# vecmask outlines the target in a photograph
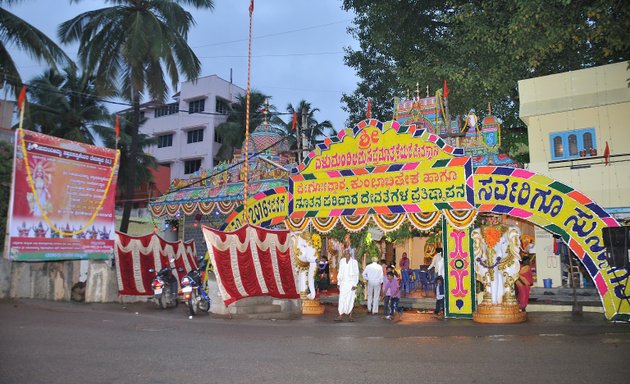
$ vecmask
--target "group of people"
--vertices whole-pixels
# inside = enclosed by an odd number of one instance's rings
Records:
[[[391,320],[397,315],[398,319],[402,318],[403,310],[399,303],[401,295],[401,284],[398,273],[393,266],[388,266],[384,259],[379,262],[378,258],[372,256],[371,263],[366,266],[361,274],[366,286],[367,296],[367,308],[369,314],[378,315],[381,295],[383,299],[384,313],[384,319]],[[339,315],[334,321],[342,321],[346,315],[349,322],[353,322],[352,312],[356,296],[356,289],[359,282],[359,268],[352,249],[349,244],[349,238],[346,238],[346,245],[339,263],[337,282],[339,289],[339,300],[338,309]],[[436,280],[436,315],[442,313],[444,308],[444,286],[442,277],[438,276]],[[401,269],[409,267],[409,259],[404,252],[400,264]]]

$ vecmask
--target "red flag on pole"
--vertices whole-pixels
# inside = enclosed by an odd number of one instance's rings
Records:
[[[23,85],[18,98],[18,110],[20,110],[21,111],[24,107],[24,105],[26,97],[26,87],[27,86]]]
[[[609,145],[607,141],[606,140],[606,144],[604,152],[604,156],[605,166],[607,166],[609,165],[610,151]]]
[[[254,0],[251,0],[249,8],[249,13],[250,17],[252,16],[254,9]]]
[[[117,140],[119,137],[120,128],[119,121],[119,117],[120,116],[116,115],[115,122],[115,136]]]
[[[292,126],[292,130],[296,130],[297,124],[297,114],[294,110],[293,115]]]
[[[447,82],[448,81],[444,80],[443,93],[444,98],[448,98],[449,91],[448,89]]]
[[[370,119],[371,117],[371,100],[369,97],[367,103],[366,119]]]

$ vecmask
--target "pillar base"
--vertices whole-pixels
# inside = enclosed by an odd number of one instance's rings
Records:
[[[324,313],[325,307],[321,304],[319,299],[302,299],[302,312],[303,314],[314,315],[320,315]]]
[[[482,304],[478,304],[477,311],[473,313],[473,321],[479,323],[485,323],[496,324],[503,323],[507,324],[523,322],[527,320],[527,313],[520,310],[518,304]]]

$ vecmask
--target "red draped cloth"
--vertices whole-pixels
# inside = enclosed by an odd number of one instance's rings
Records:
[[[299,298],[296,285],[291,255],[290,232],[285,230],[271,230],[249,225],[232,232],[222,232],[203,226],[203,232],[208,248],[208,252],[216,275],[220,293],[226,306],[245,297],[257,296],[268,296],[284,299],[295,299]]]
[[[516,282],[517,290],[517,298],[521,309],[524,311],[528,303],[530,294],[531,286],[533,283],[533,271],[529,265],[522,265],[519,271],[519,277]]]

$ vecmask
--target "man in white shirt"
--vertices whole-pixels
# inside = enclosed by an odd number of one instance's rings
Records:
[[[344,313],[348,315],[348,321],[353,322],[352,313],[356,296],[356,289],[359,279],[359,273],[358,262],[353,258],[351,258],[351,254],[348,250],[344,250],[343,257],[339,262],[337,278],[337,282],[339,289],[339,300],[338,307],[339,315],[334,321],[342,321]]]
[[[363,279],[367,282],[367,308],[369,313],[378,314],[378,310],[380,295],[381,285],[383,282],[383,269],[378,263],[378,258],[372,257],[370,264],[366,266],[362,274]]]

